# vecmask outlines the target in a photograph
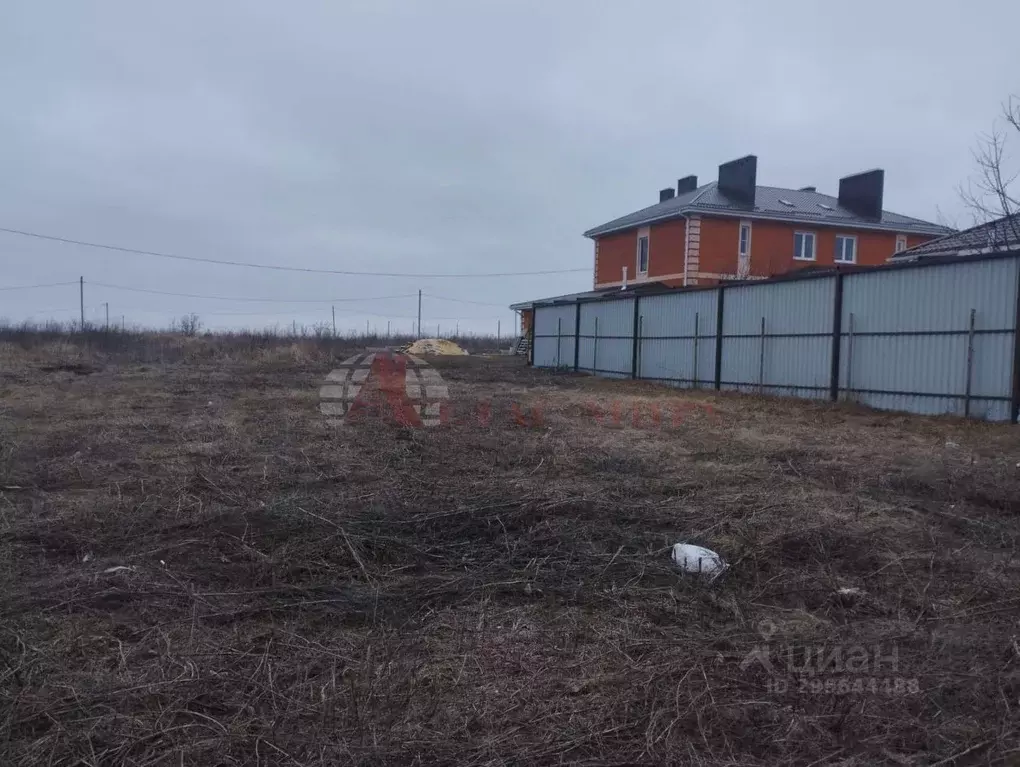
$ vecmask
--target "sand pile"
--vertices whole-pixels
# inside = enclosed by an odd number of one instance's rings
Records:
[[[455,343],[444,339],[429,338],[427,339],[421,339],[401,349],[401,351],[417,355],[466,355],[469,353]]]

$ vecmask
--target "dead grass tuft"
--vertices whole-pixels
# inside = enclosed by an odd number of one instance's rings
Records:
[[[293,343],[259,356],[194,357],[165,365],[98,363],[86,375],[35,349],[2,370],[0,421],[0,761],[4,764],[615,764],[822,765],[1011,764],[1020,752],[1016,715],[1020,701],[1020,563],[1017,559],[1020,442],[1013,427],[896,416],[818,404],[688,392],[529,370],[513,359],[437,360],[460,417],[451,425],[414,431],[375,418],[335,429],[317,413],[316,389],[330,366]],[[676,575],[669,566],[668,547],[681,539],[720,550],[733,567],[712,587]],[[798,674],[806,652],[878,647],[882,666],[855,673]],[[775,673],[743,659],[767,644]],[[680,408],[681,419],[650,419],[655,406]],[[492,404],[488,427],[475,419],[479,400]]]

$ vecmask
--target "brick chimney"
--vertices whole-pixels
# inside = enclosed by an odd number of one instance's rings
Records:
[[[876,169],[840,179],[838,196],[839,204],[860,216],[875,219],[880,219],[882,214],[884,179],[884,170]]]
[[[734,201],[753,207],[755,202],[757,157],[753,155],[749,155],[742,158],[720,165],[718,171],[718,190]]]
[[[673,198],[675,193],[672,187],[662,189],[659,191],[659,202],[661,203]]]
[[[698,186],[697,175],[689,175],[689,176],[679,179],[677,185],[677,195],[681,195],[695,190]]]

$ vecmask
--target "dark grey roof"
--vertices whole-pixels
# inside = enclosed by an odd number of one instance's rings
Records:
[[[619,286],[534,300],[513,304],[509,308],[516,311],[532,309],[536,305],[550,305],[558,303],[573,303],[579,301],[601,298],[613,294],[620,294],[621,297],[626,296],[641,295],[649,293],[656,294],[679,289],[677,288],[670,288],[659,282],[651,281],[647,282],[631,283],[625,290]]]
[[[839,205],[838,198],[816,192],[757,186],[754,207],[732,200],[719,190],[715,181],[693,191],[614,220],[585,232],[584,236],[593,237],[690,214],[741,216],[753,219],[768,219],[839,226],[900,232],[942,235],[952,233],[952,229],[918,219],[884,211],[880,220],[863,217]]]
[[[1020,247],[1020,213],[1005,217],[933,240],[895,255],[891,260],[900,261],[932,257],[967,255],[1005,251]]]

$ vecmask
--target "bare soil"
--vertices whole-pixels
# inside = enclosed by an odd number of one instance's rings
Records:
[[[381,415],[336,427],[318,413],[318,389],[332,361],[225,358],[146,365],[25,352],[0,348],[0,765],[454,764],[921,765],[1020,764],[1020,435],[1016,427],[880,413],[844,405],[692,392],[529,369],[513,358],[436,359],[453,397],[446,425],[412,430]],[[673,570],[668,549],[681,540],[720,551],[732,567],[714,584]]]

